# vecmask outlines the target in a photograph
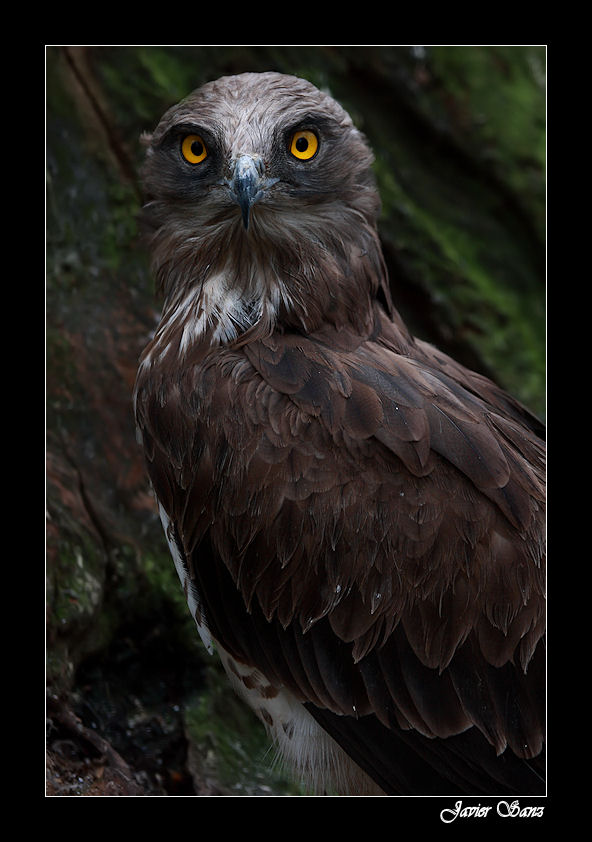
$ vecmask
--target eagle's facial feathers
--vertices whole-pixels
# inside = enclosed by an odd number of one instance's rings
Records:
[[[370,304],[378,289],[387,285],[376,230],[376,220],[380,205],[371,168],[372,154],[364,138],[338,103],[303,80],[294,79],[294,87],[286,96],[285,77],[272,74],[237,76],[231,85],[208,84],[168,111],[149,140],[143,175],[147,199],[142,216],[150,235],[156,278],[165,298],[165,308],[185,315],[179,348],[187,349],[188,335],[195,341],[205,338],[211,343],[234,341],[256,324],[264,331],[281,324],[309,331],[326,320],[339,324],[368,324]],[[366,308],[360,308],[360,290],[366,291]]]

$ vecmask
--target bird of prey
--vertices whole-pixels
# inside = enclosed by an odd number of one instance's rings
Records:
[[[365,138],[336,100],[304,79],[267,71],[229,76],[207,83],[167,111],[145,143],[143,211],[157,287],[163,296],[162,317],[140,360],[134,398],[137,424],[167,539],[192,613],[206,646],[218,653],[234,687],[262,720],[281,755],[314,794],[358,795],[544,794],[545,679],[544,524],[544,450],[542,424],[508,393],[411,334],[394,306],[377,229],[380,200],[372,174],[373,155]]]

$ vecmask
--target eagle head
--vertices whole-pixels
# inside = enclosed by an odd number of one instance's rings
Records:
[[[207,83],[166,112],[153,134],[144,137],[147,152],[142,174],[146,198],[143,217],[150,239],[157,282],[171,308],[190,298],[217,342],[233,340],[256,323],[273,327],[287,325],[309,331],[326,320],[338,323],[363,319],[370,300],[383,283],[385,275],[376,227],[380,204],[372,169],[373,157],[367,141],[344,110],[332,97],[305,80],[272,72],[263,74],[247,73]],[[228,316],[220,330],[221,310]]]

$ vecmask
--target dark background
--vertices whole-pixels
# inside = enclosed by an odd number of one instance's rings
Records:
[[[413,331],[504,386],[543,418],[545,406],[545,253],[546,49],[542,46],[46,46],[46,193],[47,623],[47,796],[299,795],[276,767],[260,724],[234,699],[217,664],[202,647],[185,604],[151,498],[134,432],[131,397],[138,357],[156,323],[159,307],[138,233],[140,133],[153,130],[164,110],[204,82],[224,74],[271,69],[306,77],[338,98],[372,143],[383,204],[381,231],[395,302]]]

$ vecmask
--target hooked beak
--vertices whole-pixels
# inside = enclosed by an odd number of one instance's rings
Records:
[[[240,207],[245,230],[248,230],[249,224],[251,207],[262,197],[269,186],[278,180],[266,178],[262,160],[248,155],[242,155],[235,162],[231,178],[227,183],[233,198]]]

